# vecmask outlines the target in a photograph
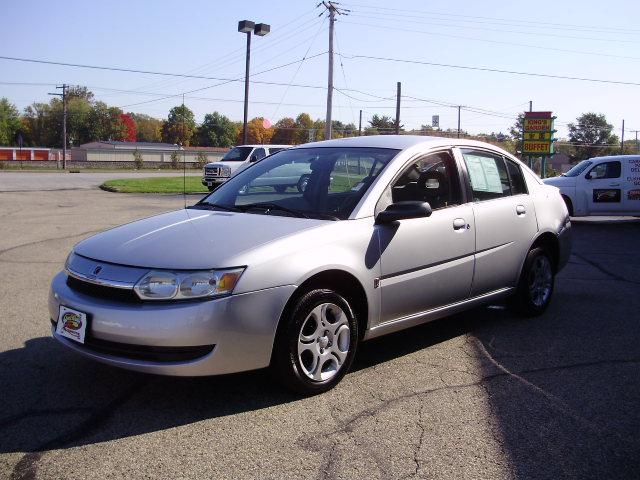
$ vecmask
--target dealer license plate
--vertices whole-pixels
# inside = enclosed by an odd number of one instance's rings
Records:
[[[210,186],[208,187],[212,186],[212,183],[214,182],[207,182],[207,186]]]
[[[59,314],[56,329],[56,333],[64,337],[83,344],[85,340],[85,334],[87,326],[87,315],[84,313],[61,305],[59,309]]]

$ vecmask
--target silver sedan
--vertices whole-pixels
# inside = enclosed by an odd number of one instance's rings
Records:
[[[329,390],[346,375],[360,342],[504,298],[525,315],[540,315],[551,301],[556,273],[566,264],[570,251],[570,223],[567,210],[557,188],[544,185],[533,172],[505,151],[481,142],[430,137],[376,136],[344,139],[308,144],[278,153],[249,167],[194,205],[111,229],[82,241],[73,248],[62,271],[52,281],[49,304],[53,335],[58,341],[81,354],[107,364],[149,373],[189,376],[223,374],[269,367],[285,385],[306,395]],[[305,173],[305,188],[272,189],[261,180],[296,171]]]

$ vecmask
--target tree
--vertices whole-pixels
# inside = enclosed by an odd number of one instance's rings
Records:
[[[163,121],[145,114],[129,113],[127,114],[135,121],[137,133],[136,134],[136,141],[141,142],[162,142],[162,133]]]
[[[81,86],[70,86],[67,90],[67,99],[69,100],[73,98],[77,98],[85,101],[91,103],[94,101],[94,94],[87,87]]]
[[[517,151],[522,151],[523,145],[522,143],[523,139],[524,121],[525,115],[524,111],[518,114],[516,121],[510,128],[509,133],[515,143],[515,147]]]
[[[169,113],[168,119],[164,124],[162,130],[162,140],[167,143],[178,144],[185,146],[189,146],[194,133],[196,129],[196,124],[193,112],[187,106],[181,105],[172,108]]]
[[[125,132],[124,137],[124,141],[131,142],[137,142],[137,127],[135,122],[131,116],[122,112],[119,117],[121,121],[124,126]]]
[[[22,125],[20,119],[19,113],[16,107],[4,97],[0,99],[0,145],[13,145],[16,140],[16,136]]]
[[[141,152],[136,148],[133,154],[135,168],[138,169],[142,169],[143,167],[143,157]]]
[[[269,144],[275,130],[273,127],[265,128],[264,123],[264,119],[261,117],[257,117],[248,122],[247,126],[248,134],[248,144]],[[238,143],[242,143],[242,131],[239,131],[238,136]]]
[[[294,144],[301,144],[306,143],[310,141],[311,132],[310,131],[314,129],[314,123],[310,115],[306,113],[301,113],[296,117],[295,124],[296,131],[295,140]]]
[[[80,143],[103,140],[123,141],[127,135],[127,128],[121,117],[123,113],[121,109],[117,107],[110,107],[103,102],[98,101],[92,106],[88,116],[88,121],[83,122],[84,132]]]
[[[369,123],[371,129],[375,129],[379,134],[395,134],[395,121],[390,117],[385,115],[381,116],[374,114]],[[400,125],[400,130],[402,130],[404,126]]]
[[[197,130],[196,136],[196,141],[199,146],[222,147],[229,147],[233,145],[236,139],[238,132],[235,123],[225,116],[216,112],[205,115],[203,122]]]
[[[26,107],[22,118],[24,127],[23,138],[24,145],[31,146],[47,146],[52,145],[54,132],[51,123],[51,108],[49,104],[41,103],[35,103]]]
[[[286,117],[279,120],[275,125],[275,129],[274,134],[271,140],[271,143],[276,144],[288,145],[292,145],[296,143],[296,137],[297,133],[296,128],[296,124],[294,118]]]
[[[576,123],[569,123],[568,126],[570,143],[574,144],[574,152],[573,159],[577,161],[601,155],[606,155],[612,153],[616,150],[619,139],[613,132],[613,126],[607,122],[605,115],[590,112],[581,115],[576,119]]]

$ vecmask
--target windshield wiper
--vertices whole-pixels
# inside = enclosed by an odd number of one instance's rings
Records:
[[[241,211],[245,212],[253,208],[264,208],[266,213],[271,210],[287,212],[297,217],[304,218],[310,218],[307,214],[301,211],[288,208],[278,204],[274,203],[264,202],[254,203],[243,205]]]
[[[211,210],[212,209],[218,209],[235,212],[241,212],[242,210],[234,206],[230,206],[212,203],[206,202],[200,202],[186,208]]]

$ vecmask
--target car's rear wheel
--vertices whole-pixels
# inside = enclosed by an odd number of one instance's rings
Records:
[[[566,205],[569,215],[570,216],[574,216],[574,212],[572,202],[570,198],[566,196],[563,195],[562,197]]]
[[[333,388],[342,378],[351,366],[358,343],[358,322],[347,300],[333,290],[325,289],[315,289],[298,298],[289,313],[285,313],[275,341],[272,368],[278,380],[287,387],[301,394],[310,395],[321,393]]]
[[[515,307],[523,314],[529,316],[533,316],[542,314],[548,306],[551,300],[554,289],[555,277],[553,265],[551,257],[545,249],[538,247],[530,250],[525,261],[519,282],[517,287],[517,291],[512,300]]]

